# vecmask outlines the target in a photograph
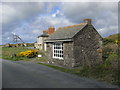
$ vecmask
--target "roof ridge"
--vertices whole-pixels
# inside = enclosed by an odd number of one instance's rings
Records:
[[[60,27],[60,29],[63,28],[67,28],[76,26],[80,25],[84,24],[83,25],[87,23],[79,23],[81,24],[69,25],[71,26]]]

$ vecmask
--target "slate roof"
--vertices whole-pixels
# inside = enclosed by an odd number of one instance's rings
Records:
[[[55,40],[59,40],[72,39],[73,37],[74,36],[88,24],[85,23],[80,23],[82,24],[78,24],[70,26],[58,28],[58,30],[57,30],[51,35],[50,35],[46,41]]]

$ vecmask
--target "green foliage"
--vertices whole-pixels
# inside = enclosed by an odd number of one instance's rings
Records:
[[[108,55],[114,54],[118,54],[118,45],[116,44],[110,44],[110,43],[106,45],[103,45],[103,53],[102,51],[103,57],[103,61],[104,61],[110,56]]]
[[[114,40],[106,38],[103,38],[103,45],[106,45],[110,43],[114,43]]]
[[[43,57],[47,56],[45,54],[45,51],[39,50],[38,53],[39,54],[43,56]]]
[[[120,34],[114,34],[112,35],[111,35],[105,38],[103,38],[103,45],[112,44],[117,42],[114,41],[118,41],[119,43],[118,39],[120,38]]]
[[[47,57],[43,56],[44,57],[38,57],[37,56],[36,61],[45,62],[47,63],[48,62]]]
[[[70,73],[74,74],[74,73],[78,74],[80,70],[81,69],[69,69],[61,67],[60,67],[53,65],[42,63],[37,63],[39,64],[47,66],[61,71],[64,72]]]
[[[15,54],[15,58],[16,56],[19,57],[25,57],[32,58],[36,56],[37,56],[38,50],[30,49],[31,50],[24,51],[17,54]]]
[[[119,49],[118,44],[112,43],[113,42],[108,42],[108,43],[103,45],[103,54],[102,52],[103,56],[103,62],[104,60],[103,65],[102,63],[99,67],[104,71],[102,73],[102,70],[100,74],[105,75],[101,78],[104,80],[109,82],[113,84],[120,85],[120,82],[118,80],[118,75],[120,75],[120,71],[118,69],[119,55],[118,56]],[[112,39],[113,40],[116,38]]]
[[[24,61],[28,60],[32,60],[31,59],[24,57],[15,57],[15,54],[19,53],[23,51],[30,50],[24,47],[18,47],[20,48],[16,47],[2,47],[2,58],[4,59],[16,61],[21,60],[26,60]]]
[[[34,47],[34,43],[26,43],[28,47]]]
[[[106,38],[116,41],[114,40],[118,40],[119,37],[120,39],[120,34],[115,34],[111,35],[108,37]]]

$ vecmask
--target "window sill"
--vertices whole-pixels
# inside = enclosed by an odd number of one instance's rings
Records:
[[[53,57],[53,59],[56,59],[63,60],[63,58]]]

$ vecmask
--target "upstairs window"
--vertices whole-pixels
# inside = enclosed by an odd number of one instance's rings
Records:
[[[53,58],[62,59],[63,59],[63,43],[59,42],[57,42],[53,44]]]

